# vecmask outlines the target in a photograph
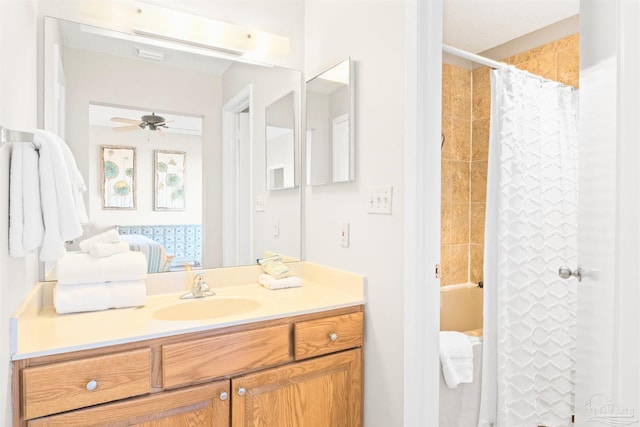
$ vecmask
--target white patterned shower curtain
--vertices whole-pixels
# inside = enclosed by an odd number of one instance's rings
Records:
[[[506,67],[492,72],[492,109],[487,190],[484,271],[484,328],[482,390],[479,426],[516,427],[570,427],[574,404],[576,304],[576,279],[559,279],[558,268],[563,265],[576,268],[577,257],[577,92],[571,88],[510,67]]]

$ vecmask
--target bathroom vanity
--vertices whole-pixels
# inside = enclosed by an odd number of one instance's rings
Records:
[[[259,305],[241,313],[224,313],[194,320],[193,313],[205,313],[194,306],[207,300],[178,301],[179,292],[151,295],[145,307],[59,316],[47,306],[47,288],[37,289],[16,315],[12,332],[15,336],[13,359],[14,426],[76,426],[109,425],[169,426],[362,426],[363,335],[364,305],[362,276],[330,269],[308,263],[298,263],[296,270],[302,273],[303,287],[271,291],[252,283],[229,286],[214,286],[215,298],[226,299],[234,306],[232,299],[252,300]],[[256,266],[221,270],[221,274],[238,277],[255,278]],[[207,274],[213,277],[217,270],[209,270]]]

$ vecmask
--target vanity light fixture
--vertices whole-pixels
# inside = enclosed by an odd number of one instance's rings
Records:
[[[237,55],[283,55],[289,53],[289,38],[251,29],[245,27],[191,14],[141,3],[137,3],[135,14],[133,18],[133,33],[145,35],[186,43],[191,45],[210,48]]]
[[[154,47],[193,54],[203,56],[262,66],[272,68],[273,65],[255,59],[228,53],[215,49],[193,46],[177,42],[139,35],[81,24],[79,26],[81,32],[128,41]]]
[[[136,48],[135,50],[138,57],[148,59],[160,61],[164,60],[165,55],[163,53],[149,50],[140,48]]]

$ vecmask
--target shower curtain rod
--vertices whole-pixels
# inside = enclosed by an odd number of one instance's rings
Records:
[[[442,47],[442,51],[464,59],[494,68],[501,68],[507,66],[507,64],[477,55],[463,50],[458,48],[443,44]]]

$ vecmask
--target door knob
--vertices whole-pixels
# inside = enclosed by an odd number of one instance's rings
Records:
[[[572,271],[569,267],[563,266],[559,268],[558,272],[559,276],[563,279],[567,279],[573,276],[574,277],[580,282],[581,282],[583,270],[579,267],[575,270]]]

